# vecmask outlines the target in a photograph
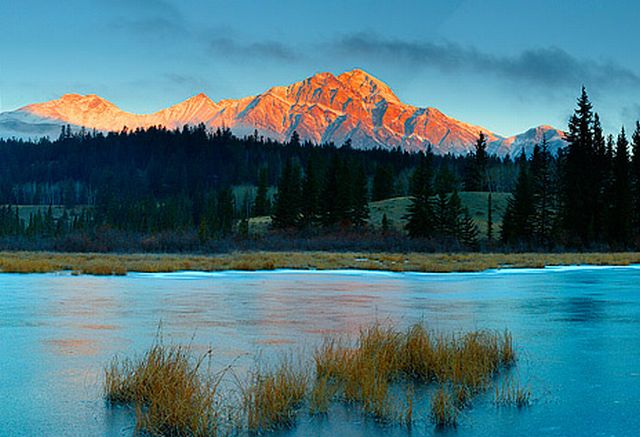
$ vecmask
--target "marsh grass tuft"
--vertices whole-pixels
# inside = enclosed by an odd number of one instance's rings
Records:
[[[284,359],[273,369],[259,368],[252,373],[248,383],[242,390],[243,406],[249,432],[263,432],[291,426],[295,421],[297,412],[307,394],[308,376],[306,372],[297,368],[290,359]]]
[[[528,407],[531,403],[531,393],[529,389],[521,386],[518,382],[511,378],[509,378],[500,385],[496,385],[495,390],[494,402],[497,405],[507,406],[512,405],[521,408]]]
[[[195,360],[189,347],[163,345],[161,340],[156,341],[146,353],[137,359],[114,359],[104,370],[104,396],[108,403],[135,406],[137,430],[144,434],[214,436],[230,431],[238,432],[263,433],[293,426],[304,406],[311,415],[327,415],[333,402],[340,402],[381,423],[399,424],[411,428],[417,411],[423,408],[422,403],[416,403],[416,389],[424,394],[432,384],[438,388],[431,398],[428,414],[437,427],[456,426],[459,413],[470,406],[475,396],[493,386],[501,373],[514,365],[516,357],[510,332],[479,331],[457,334],[444,334],[430,331],[421,324],[412,325],[407,330],[399,330],[389,324],[376,323],[361,329],[356,338],[334,336],[326,338],[313,353],[313,369],[298,355],[287,356],[270,366],[259,365],[244,379],[236,378],[236,390],[231,397],[220,389],[225,372],[212,373],[210,367],[211,351]],[[500,387],[496,386],[495,403],[503,405],[527,406],[530,402],[530,392],[509,379]],[[210,366],[203,366],[208,358]]]
[[[451,393],[448,389],[443,386],[440,386],[431,399],[431,408],[430,417],[434,424],[439,428],[452,427],[456,427],[458,418],[459,410]]]
[[[499,372],[512,366],[516,360],[510,332],[476,331],[463,334],[441,334],[429,331],[421,324],[412,325],[405,332],[377,323],[360,331],[357,341],[350,342],[343,339],[327,338],[315,352],[314,356],[317,377],[316,384],[324,386],[330,381],[337,385],[343,400],[360,405],[365,413],[381,421],[403,420],[410,423],[413,416],[413,406],[412,393],[408,393],[404,411],[398,411],[398,405],[402,403],[390,395],[390,385],[395,382],[430,384],[434,382],[449,386],[445,394],[455,409],[461,409],[469,405],[473,396],[489,388],[494,378]],[[441,402],[445,399],[435,399]]]
[[[158,341],[140,359],[115,359],[105,368],[104,385],[105,398],[109,403],[136,406],[136,430],[152,435],[181,435],[204,436],[216,435],[219,428],[221,419],[220,398],[218,391],[220,376],[208,377],[199,371],[201,365],[208,355],[204,355],[198,360],[194,362],[189,348],[178,346],[167,346]]]

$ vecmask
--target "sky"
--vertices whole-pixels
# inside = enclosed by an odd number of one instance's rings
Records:
[[[403,102],[420,107],[434,106],[454,118],[481,126],[503,135],[515,134],[544,123],[564,130],[582,85],[586,86],[607,131],[617,131],[623,123],[629,128],[640,116],[640,25],[640,4],[625,0],[539,0],[535,2],[514,0],[425,0],[415,1],[341,0],[306,1],[296,0],[67,0],[0,0],[0,111],[14,110],[27,104],[54,99],[66,93],[97,94],[130,112],[153,112],[203,92],[215,101],[258,94],[275,85],[286,85],[325,70],[336,74],[359,67],[387,83]]]

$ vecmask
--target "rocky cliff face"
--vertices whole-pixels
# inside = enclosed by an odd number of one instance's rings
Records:
[[[549,126],[536,127],[522,134],[505,138],[481,127],[458,121],[433,108],[419,108],[402,103],[386,84],[362,70],[354,70],[336,76],[330,73],[320,73],[291,85],[274,87],[259,95],[236,100],[223,100],[216,103],[202,93],[176,105],[152,114],[134,114],[123,111],[113,104],[95,95],[68,94],[56,100],[26,106],[15,111],[0,114],[0,136],[34,137],[44,135],[57,136],[60,125],[65,124],[103,131],[118,131],[126,127],[130,129],[160,125],[173,128],[202,123],[212,128],[227,126],[240,136],[258,130],[261,135],[280,140],[287,140],[295,130],[304,138],[316,143],[333,142],[338,145],[350,138],[354,147],[362,148],[383,147],[399,147],[411,151],[422,150],[431,145],[435,153],[464,153],[471,149],[480,132],[484,132],[488,137],[489,151],[503,155],[508,153],[515,154],[524,148],[528,150],[545,135],[553,151],[564,144],[561,132]]]

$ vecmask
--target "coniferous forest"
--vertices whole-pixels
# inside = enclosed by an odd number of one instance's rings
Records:
[[[261,137],[258,132],[240,139],[227,129],[207,130],[204,125],[171,131],[160,127],[106,134],[63,127],[57,140],[26,141],[11,139],[0,140],[0,244],[2,248],[92,251],[221,251],[237,249],[305,249],[344,250],[353,249],[446,251],[493,250],[559,251],[564,250],[628,250],[640,248],[640,123],[629,134],[623,129],[615,135],[606,135],[584,88],[566,132],[567,148],[552,156],[544,140],[527,155],[498,157],[487,153],[486,138],[481,134],[467,156],[437,156],[429,151],[417,153],[386,149],[356,150],[349,143],[317,145],[303,141],[295,132],[285,144]],[[370,203],[408,197],[407,212],[397,219],[384,215],[380,221],[371,221]],[[486,225],[481,228],[461,199],[461,192],[486,192]],[[510,193],[505,211],[495,210],[494,199],[499,193]],[[255,222],[267,223],[265,232],[255,232]]]

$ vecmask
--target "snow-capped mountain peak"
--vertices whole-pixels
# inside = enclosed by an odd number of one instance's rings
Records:
[[[431,107],[420,108],[402,103],[387,84],[361,69],[355,69],[336,76],[329,72],[322,72],[286,86],[275,86],[258,95],[235,100],[222,100],[216,103],[202,92],[182,102],[151,114],[136,114],[124,111],[108,101],[96,95],[65,94],[58,99],[26,106],[17,110],[0,114],[0,136],[34,137],[45,135],[56,137],[62,124],[106,131],[119,131],[125,126],[130,129],[161,125],[172,128],[202,123],[211,128],[226,126],[238,135],[259,131],[261,135],[279,140],[287,140],[295,130],[305,139],[315,142],[333,142],[338,145],[350,138],[354,147],[366,148],[377,147],[400,147],[406,150],[422,150],[431,145],[435,153],[464,153],[472,148],[480,132],[487,134],[490,152],[513,155],[523,148],[528,151],[545,136],[553,151],[565,144],[561,132],[549,126],[540,126],[514,136],[505,138],[484,128],[456,120]]]

